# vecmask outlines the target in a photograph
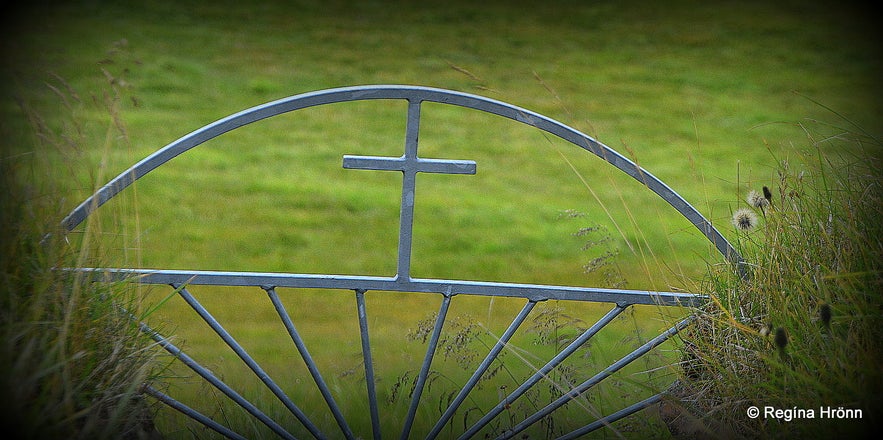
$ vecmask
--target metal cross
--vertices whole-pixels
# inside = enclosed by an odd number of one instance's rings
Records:
[[[413,225],[416,176],[418,172],[449,174],[476,174],[476,162],[469,160],[444,160],[419,158],[417,152],[421,100],[409,100],[408,114],[404,155],[397,158],[387,157],[344,155],[343,160],[343,169],[353,169],[399,171],[403,172],[397,271],[396,280],[410,281],[410,261]]]

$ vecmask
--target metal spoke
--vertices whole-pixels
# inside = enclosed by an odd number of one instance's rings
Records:
[[[265,289],[288,332],[306,365],[309,371],[345,437],[350,440],[355,438],[324,380],[308,350],[285,309],[273,287],[265,287]]]
[[[642,401],[629,406],[610,415],[597,420],[581,428],[575,430],[555,440],[571,440],[592,432],[604,426],[607,426],[621,419],[646,408],[660,401],[662,397],[661,393],[652,396]]]
[[[677,333],[692,322],[693,316],[683,320],[674,326],[653,339],[649,341],[597,374],[558,398],[547,406],[526,419],[499,437],[500,440],[510,438],[585,392],[605,379],[617,371],[648,352]]]
[[[141,331],[147,334],[163,348],[178,359],[208,382],[230,398],[253,416],[259,420],[281,437],[287,439],[293,440],[296,438],[289,433],[255,406],[214,375],[211,371],[201,365],[191,358],[166,338],[142,322],[139,326]]]
[[[357,288],[356,292],[358,319],[359,319],[362,348],[368,399],[371,417],[373,435],[375,440],[382,439],[379,417],[378,405],[375,387],[375,378],[369,338],[367,319],[367,312],[364,295],[365,291]]]
[[[180,295],[203,319],[246,364],[257,376],[300,422],[310,431],[312,435],[318,439],[325,439],[324,435],[318,429],[270,377],[245,350],[220,324],[189,292],[185,287],[172,285]]]
[[[509,395],[504,398],[500,403],[487,413],[467,431],[458,438],[462,440],[473,436],[481,429],[500,414],[514,401],[520,397],[533,386],[548,375],[549,373],[580,347],[583,345],[605,326],[629,306],[623,305],[617,304],[617,305],[559,353],[541,368]]]
[[[237,440],[248,440],[240,435],[199,412],[161,392],[150,386],[145,386],[142,391],[176,410],[197,421],[209,428],[230,439]]]
[[[488,354],[446,410],[428,435],[426,440],[431,440],[437,437],[445,425],[451,418],[470,392],[475,386],[508,342],[536,304],[536,301],[529,300]]]
[[[400,439],[406,440],[409,436],[422,393],[434,355],[450,304],[451,296],[445,295],[443,299],[428,346],[424,361],[413,391],[412,400]]]

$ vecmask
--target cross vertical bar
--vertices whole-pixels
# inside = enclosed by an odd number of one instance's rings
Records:
[[[485,358],[446,410],[427,437],[427,440],[433,440],[439,435],[444,426],[453,416],[455,412],[478,382],[481,377],[487,370],[526,318],[536,304],[536,300],[530,300],[516,317]]]
[[[320,372],[298,332],[280,299],[274,287],[265,286],[264,289],[270,298],[273,305],[280,317],[315,382],[342,432],[347,439],[354,439],[355,437],[341,412]]]
[[[372,424],[373,438],[379,440],[382,438],[380,425],[375,383],[373,363],[370,346],[365,299],[364,296],[366,290],[359,289],[355,290],[356,296],[358,317],[360,328],[363,357],[365,370],[367,391]]]
[[[450,303],[451,299],[451,295],[445,295],[442,302],[428,346],[422,367],[417,379],[407,417],[399,440],[407,440],[414,421],[415,416],[420,399],[438,343],[441,332]]]
[[[404,161],[401,206],[399,243],[398,245],[397,280],[410,280],[410,261],[412,244],[414,211],[417,165],[417,151],[419,139],[419,129],[421,106],[421,102],[417,100],[408,100],[408,106]]]

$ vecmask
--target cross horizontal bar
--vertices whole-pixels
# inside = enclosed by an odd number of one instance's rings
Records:
[[[475,281],[432,279],[400,279],[388,277],[247,272],[168,270],[112,268],[80,268],[67,270],[103,273],[117,280],[131,279],[144,284],[167,284],[274,287],[389,291],[423,293],[430,293],[516,297],[537,301],[550,300],[566,300],[614,303],[628,305],[638,304],[694,307],[703,304],[708,297],[691,293],[545,285]]]
[[[472,175],[476,174],[476,162],[471,160],[423,159],[425,158],[408,159],[403,157],[396,158],[386,157],[343,155],[343,168],[348,169],[403,171],[412,167],[414,171],[419,172],[446,174],[467,174]]]

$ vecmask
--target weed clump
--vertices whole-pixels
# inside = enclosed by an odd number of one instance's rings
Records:
[[[673,432],[693,436],[736,438],[837,438],[868,433],[883,414],[879,396],[883,388],[880,359],[883,342],[883,230],[883,191],[881,185],[880,142],[867,135],[840,132],[817,140],[818,135],[802,124],[812,147],[808,152],[798,152],[798,167],[786,160],[779,161],[778,180],[761,194],[752,190],[745,199],[749,207],[737,210],[733,222],[747,270],[744,274],[731,267],[713,267],[703,286],[711,300],[697,311],[698,323],[683,333],[683,376],[671,391],[680,408],[668,421]],[[759,221],[753,210],[760,210],[763,220]],[[841,418],[836,414],[848,414],[853,417]]]
[[[147,338],[124,310],[138,311],[137,287],[127,282],[96,282],[95,275],[62,269],[94,263],[98,248],[87,238],[96,228],[69,239],[60,224],[64,208],[58,199],[64,192],[48,167],[49,155],[70,153],[53,148],[80,149],[88,138],[78,120],[57,131],[32,112],[34,142],[25,154],[0,155],[0,285],[0,424],[1,431],[18,439],[138,439],[159,438],[152,421],[154,411],[141,393],[141,387],[155,376],[156,352]],[[51,86],[71,110],[78,97]],[[119,129],[117,114],[111,115],[111,131]],[[22,110],[29,111],[23,103]]]
[[[137,327],[120,309],[135,307],[134,287],[125,283],[94,283],[90,276],[56,269],[75,266],[79,255],[67,247],[60,230],[54,230],[47,240],[41,233],[44,219],[32,217],[27,211],[34,209],[32,201],[16,200],[22,191],[5,191],[0,212],[4,212],[0,232],[4,238],[0,261],[0,390],[3,397],[0,420],[3,430],[17,438],[65,439],[70,438],[150,438],[155,435],[152,423],[152,411],[140,392],[140,386],[150,378],[155,353]],[[3,169],[0,175],[13,176],[11,170]],[[7,189],[17,188],[7,178]]]

